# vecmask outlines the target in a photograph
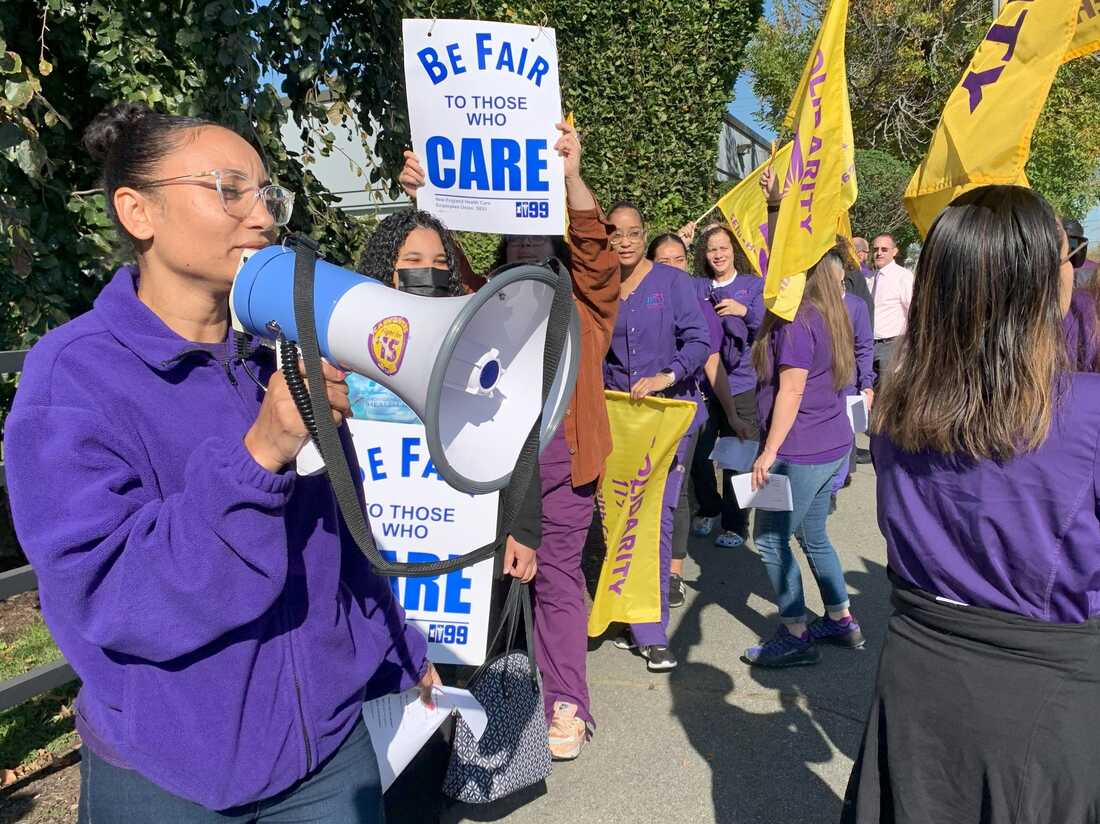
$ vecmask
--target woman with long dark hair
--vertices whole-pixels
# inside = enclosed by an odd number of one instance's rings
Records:
[[[743,657],[750,664],[766,668],[816,664],[820,657],[816,644],[827,643],[853,648],[864,646],[861,630],[851,614],[843,570],[826,528],[833,479],[846,459],[854,440],[841,390],[855,380],[852,328],[842,300],[843,258],[836,250],[828,252],[808,274],[801,305],[790,322],[768,313],[753,349],[753,363],[758,375],[757,403],[763,438],[762,449],[753,467],[753,488],[766,485],[769,473],[786,476],[791,486],[792,511],[757,510],[753,542],[761,555],[776,596],[781,626],[771,639],[747,650]],[[791,535],[797,536],[820,590],[826,613],[808,626],[801,572],[790,546]]]
[[[269,350],[240,343],[230,328],[228,298],[243,250],[267,247],[290,216],[294,196],[271,181],[257,152],[236,133],[208,121],[154,113],[143,106],[123,104],[102,112],[86,130],[85,145],[101,166],[108,213],[133,251],[135,264],[120,268],[87,313],[50,332],[31,350],[5,430],[7,477],[17,535],[37,573],[43,614],[59,647],[82,681],[75,719],[82,741],[80,823],[255,820],[383,821],[381,779],[360,709],[369,684],[374,695],[419,684],[425,703],[438,679],[425,657],[426,643],[344,531],[327,475],[299,476],[294,462],[310,436]],[[325,364],[326,389],[337,425],[351,412],[343,373]]]
[[[1059,266],[1069,255],[1053,211],[1040,195],[1021,187],[990,185],[959,195],[934,222],[920,255],[907,331],[895,372],[882,384],[872,419],[879,524],[886,540],[893,606],[865,734],[845,797],[844,823],[971,821],[1055,824],[1096,821],[1100,803],[1098,730],[1100,723],[1100,552],[1100,376],[1071,373],[1062,327],[1072,291],[1072,270]]]
[[[701,402],[696,374],[703,366],[711,349],[709,330],[694,289],[682,271],[646,259],[646,228],[638,206],[622,201],[611,208],[609,219],[616,229],[610,240],[618,255],[620,274],[620,307],[603,370],[606,388],[626,392],[638,399],[653,395]],[[665,484],[659,545],[661,616],[660,622],[631,625],[630,637],[624,636],[614,643],[623,648],[637,647],[651,672],[669,671],[678,665],[668,645],[667,627],[674,516],[703,413],[701,404],[694,422],[677,449]]]

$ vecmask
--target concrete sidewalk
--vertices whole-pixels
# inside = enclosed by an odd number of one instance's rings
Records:
[[[855,612],[869,641],[866,650],[824,649],[821,665],[777,671],[753,670],[738,659],[744,649],[775,630],[775,612],[762,563],[750,547],[722,551],[708,539],[693,539],[685,575],[689,588],[687,606],[672,613],[672,644],[681,666],[669,675],[648,674],[642,659],[605,642],[589,654],[589,681],[598,730],[577,761],[555,765],[545,787],[491,808],[447,807],[422,795],[390,808],[393,822],[433,821],[586,822],[716,822],[720,824],[817,824],[837,821],[844,790],[860,739],[889,607],[884,544],[875,524],[873,471],[861,466],[830,520],[830,536],[841,555]],[[822,604],[800,551],[810,610],[820,613]],[[447,754],[442,744],[425,758],[439,769]]]

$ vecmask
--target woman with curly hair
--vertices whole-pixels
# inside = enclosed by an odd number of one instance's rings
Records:
[[[427,212],[407,208],[382,220],[360,258],[358,269],[363,274],[401,291],[426,297],[453,297],[463,294],[455,247],[449,232],[439,220]],[[538,492],[540,479],[536,464],[530,493],[524,496],[524,506],[518,514],[506,543],[503,572],[528,583],[536,573],[535,549],[541,541],[541,501]],[[420,419],[401,399],[377,382],[356,374],[347,377],[351,405],[355,417],[405,423],[419,423]]]

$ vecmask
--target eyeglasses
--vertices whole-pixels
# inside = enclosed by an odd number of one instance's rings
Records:
[[[236,172],[223,170],[212,170],[205,172],[189,174],[148,182],[143,187],[153,187],[188,181],[198,182],[204,178],[214,178],[214,187],[218,193],[225,212],[236,219],[244,219],[251,213],[257,200],[262,200],[276,226],[285,226],[291,218],[295,194],[280,185],[270,184],[258,187],[251,184],[247,177]]]
[[[610,235],[610,244],[614,247],[618,247],[622,245],[624,241],[628,240],[634,243],[642,241],[646,236],[644,230],[640,229],[633,229],[625,232],[617,231]]]

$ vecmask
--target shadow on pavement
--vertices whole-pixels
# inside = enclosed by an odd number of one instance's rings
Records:
[[[717,549],[709,539],[693,539],[688,549],[701,570],[697,580],[686,583],[698,593],[685,610],[670,643],[681,663],[670,677],[674,715],[679,719],[693,747],[711,767],[714,821],[721,824],[784,824],[788,822],[831,822],[839,819],[841,800],[819,773],[833,760],[833,747],[852,760],[858,750],[889,610],[889,585],[883,565],[862,559],[863,569],[845,573],[854,609],[868,639],[867,649],[855,651],[824,647],[820,665],[769,671],[736,664],[728,672],[710,664],[691,662],[692,649],[704,643],[703,611],[714,604],[761,638],[770,637],[776,626],[774,611],[762,614],[748,603],[754,594],[772,603],[773,593],[758,554],[746,545],[736,549]],[[723,639],[707,638],[709,650],[721,645]],[[758,700],[763,707],[760,713],[744,708]],[[832,535],[839,548],[845,537],[839,533]],[[803,582],[810,592],[816,584],[810,579]],[[736,657],[743,650],[728,650]],[[836,533],[838,522],[829,524]],[[777,698],[780,709],[773,711]]]

